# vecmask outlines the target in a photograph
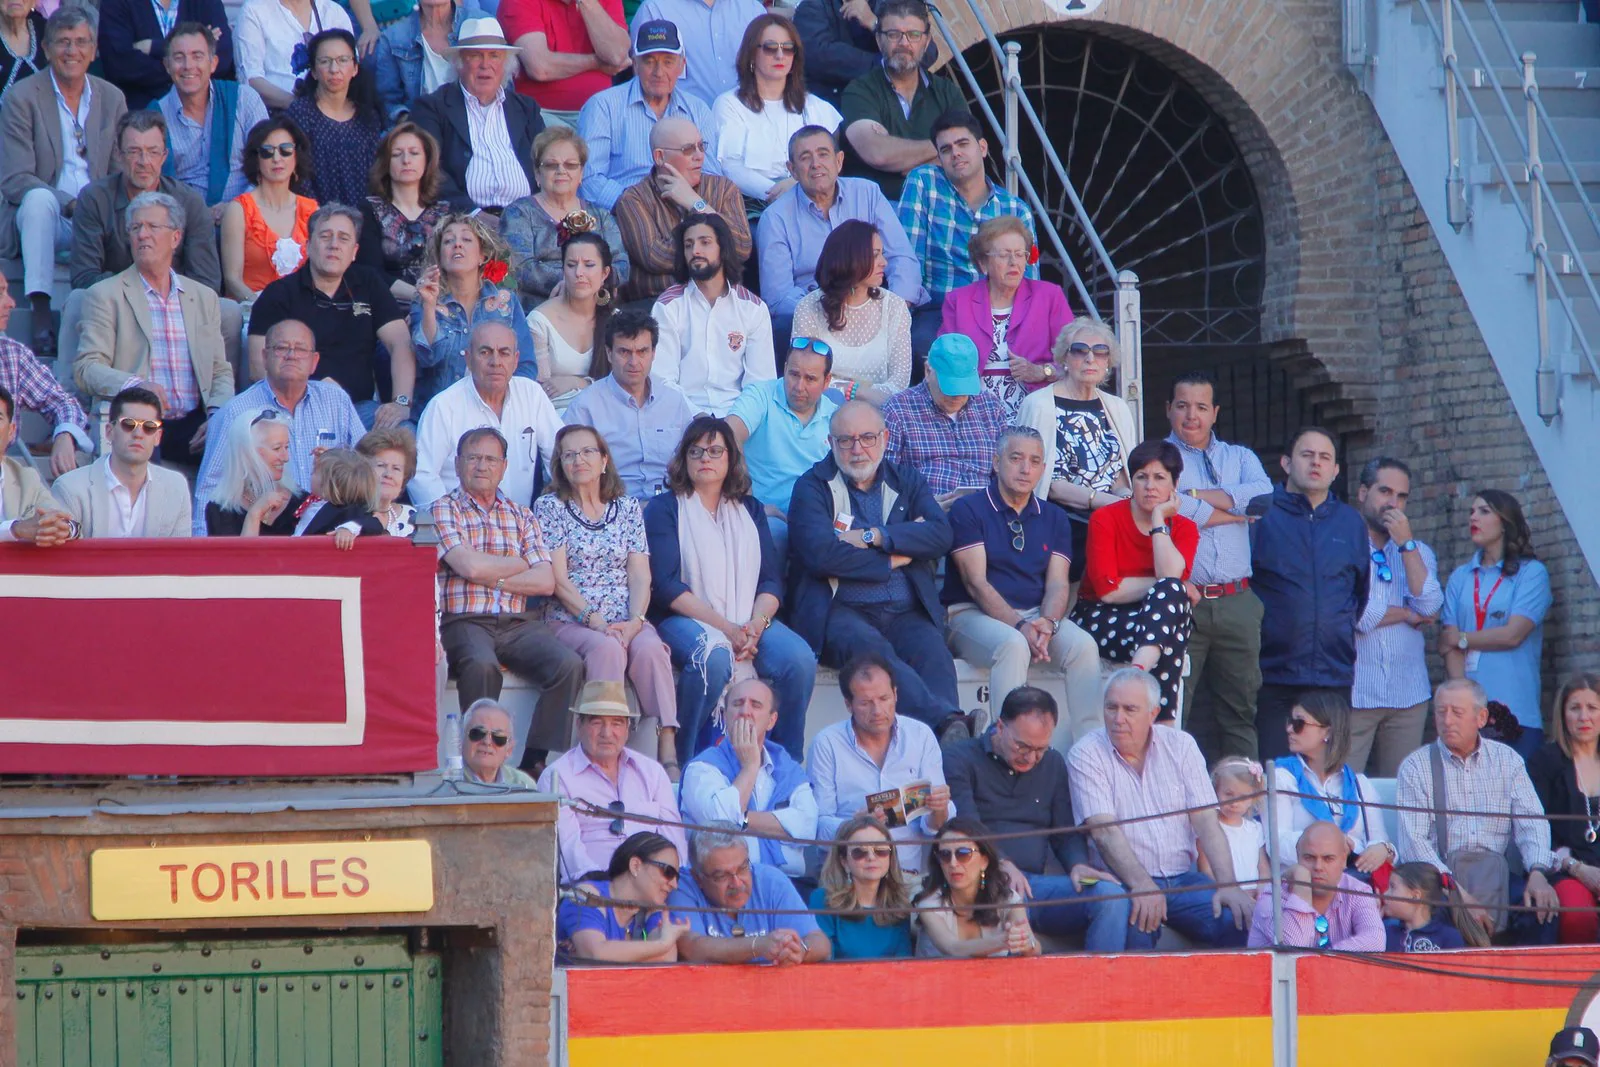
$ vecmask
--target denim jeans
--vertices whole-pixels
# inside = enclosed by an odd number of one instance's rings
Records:
[[[1246,944],[1251,915],[1243,915],[1243,928],[1236,927],[1232,914],[1225,908],[1220,916],[1212,915],[1212,899],[1217,887],[1213,880],[1197,871],[1192,870],[1177,876],[1153,878],[1156,886],[1165,890],[1179,889],[1183,891],[1167,893],[1167,913],[1166,924],[1196,943],[1213,947],[1240,947]],[[1130,926],[1128,930],[1126,949],[1132,951],[1154,949],[1160,930],[1147,933]]]
[[[684,766],[700,749],[700,736],[732,675],[732,657],[728,647],[708,647],[706,630],[697,621],[673,614],[658,622],[657,631],[670,650],[674,665],[680,670],[677,686],[679,729],[676,737],[679,762]],[[774,621],[762,636],[754,661],[756,672],[774,686],[779,720],[770,737],[797,760],[804,759],[805,719],[815,681],[816,661],[807,642],[782,623]]]
[[[954,662],[942,630],[917,605],[898,611],[886,605],[848,604],[835,600],[830,609],[825,630],[823,656],[830,664],[841,667],[863,652],[876,652],[890,664],[898,694],[897,709],[937,731],[946,718],[961,711]]]
[[[1129,936],[1131,899],[1101,900],[1104,896],[1120,896],[1126,891],[1119,883],[1104,881],[1085,887],[1082,892],[1075,890],[1069,876],[1028,873],[1027,877],[1032,891],[1032,898],[1028,911],[1030,922],[1036,931],[1053,936],[1083,933],[1085,950],[1092,952],[1122,952]],[[1060,901],[1052,904],[1041,904],[1050,901]]]

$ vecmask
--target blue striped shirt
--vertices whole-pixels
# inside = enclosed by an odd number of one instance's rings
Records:
[[[1355,644],[1356,650],[1352,703],[1355,708],[1407,708],[1430,699],[1431,691],[1426,659],[1426,640],[1421,630],[1406,624],[1377,625],[1390,607],[1408,607],[1423,616],[1434,617],[1443,605],[1443,591],[1439,580],[1435,552],[1420,541],[1416,544],[1428,571],[1420,595],[1411,595],[1400,547],[1391,537],[1381,549],[1391,578],[1382,581],[1378,562],[1369,563],[1369,592],[1364,613],[1357,621]]]
[[[1183,466],[1178,483],[1180,492],[1196,489],[1219,489],[1228,493],[1234,502],[1233,513],[1239,514],[1252,498],[1272,492],[1272,484],[1255,452],[1244,446],[1223,442],[1214,435],[1203,450],[1188,446],[1174,432],[1166,439],[1177,446],[1183,459]],[[1197,585],[1223,584],[1251,576],[1252,566],[1248,523],[1233,523],[1210,527],[1206,525],[1215,509],[1206,501],[1185,495],[1180,498],[1178,513],[1194,521],[1200,528],[1200,539],[1190,578]]]
[[[178,92],[175,87],[155,103],[167,121],[175,176],[204,197],[208,193],[211,155],[212,123],[215,106],[215,95],[209,95],[203,124],[198,124],[184,114]],[[256,90],[247,85],[240,85],[229,157],[229,174],[221,202],[225,204],[245,192],[249,185],[243,174],[243,148],[250,130],[268,117],[264,102]]]
[[[306,490],[310,487],[313,463],[312,450],[316,447],[318,430],[329,429],[336,435],[333,447],[352,448],[366,431],[346,391],[333,379],[308,381],[306,393],[292,412],[281,403],[266,380],[258,381],[238,394],[211,417],[207,431],[205,452],[195,486],[193,516],[193,536],[206,536],[205,507],[220,478],[223,455],[234,419],[253,419],[264,410],[272,409],[290,419],[290,460],[286,471],[299,489]]]
[[[645,102],[637,78],[594,95],[583,105],[578,118],[578,129],[589,149],[589,158],[581,187],[581,197],[611,211],[622,192],[649,173],[653,165],[650,134],[658,118]],[[673,92],[661,117],[685,117],[693,121],[706,144],[705,173],[721,174],[716,165],[716,134],[709,105],[680,85]]]

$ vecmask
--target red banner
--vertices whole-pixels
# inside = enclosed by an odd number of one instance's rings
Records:
[[[0,773],[340,776],[421,771],[436,765],[434,551],[396,538],[362,538],[351,552],[338,552],[328,537],[180,540],[93,540],[50,549],[0,544]]]

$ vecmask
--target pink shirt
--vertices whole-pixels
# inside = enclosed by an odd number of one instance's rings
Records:
[[[548,765],[538,782],[538,791],[590,802],[603,810],[619,800],[625,812],[682,822],[670,779],[659,763],[625,748],[621,754],[617,783],[613,783],[577,745]],[[560,882],[573,882],[592,870],[605,870],[615,849],[630,835],[642,831],[658,832],[678,848],[680,864],[688,864],[686,837],[681,827],[627,820],[613,833],[614,817],[582,814],[564,805],[556,816],[560,861]]]
[[[1073,746],[1068,758],[1073,810],[1080,823],[1095,815],[1109,815],[1118,820],[1214,805],[1217,799],[1202,755],[1191,735],[1168,726],[1154,725],[1141,771],[1133,768],[1114,748],[1103,728],[1091,732]],[[1120,830],[1141,865],[1152,877],[1174,877],[1195,869],[1196,841],[1189,813],[1121,825]],[[1104,867],[1096,849],[1096,862]]]
[[[1326,912],[1330,943],[1326,947],[1334,950],[1380,952],[1386,948],[1386,936],[1378,902],[1369,886],[1345,872]],[[1288,946],[1307,948],[1318,947],[1319,934],[1315,927],[1317,913],[1310,903],[1284,889],[1281,921],[1282,943]],[[1251,948],[1273,946],[1271,887],[1263,887],[1256,901],[1248,943]]]

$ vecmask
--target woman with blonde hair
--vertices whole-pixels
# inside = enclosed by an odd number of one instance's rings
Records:
[[[288,468],[290,453],[290,424],[288,418],[269,408],[248,420],[242,417],[234,420],[224,443],[218,482],[205,504],[204,512],[208,536],[292,536],[296,523],[295,512],[306,496],[298,492]]]
[[[571,127],[549,125],[535,139],[531,150],[540,188],[531,195],[511,202],[500,216],[500,232],[513,253],[512,266],[524,308],[530,310],[551,297],[563,278],[563,246],[573,237],[584,232],[599,235],[611,257],[613,289],[621,286],[629,277],[629,260],[615,218],[607,209],[579,197],[579,190],[590,154],[585,140]]]
[[[832,946],[832,960],[905,958],[912,955],[910,924],[910,892],[890,834],[874,816],[859,814],[841,825],[823,863],[817,888],[809,895],[809,909],[856,913],[817,915],[817,922]]]
[[[509,252],[500,235],[479,216],[457,213],[442,219],[427,244],[427,251],[409,317],[418,370],[413,412],[421,412],[429,399],[467,375],[467,348],[474,325],[486,321],[502,322],[514,331],[520,356],[516,374],[536,380],[538,376],[532,339],[514,292],[506,285]]]
[[[1043,439],[1045,475],[1039,483],[1035,494],[1064,508],[1072,524],[1071,579],[1077,582],[1084,572],[1089,516],[1096,510],[1132,497],[1128,456],[1137,439],[1133,414],[1125,399],[1102,388],[1119,359],[1119,344],[1110,328],[1091,319],[1077,319],[1062,329],[1052,348],[1058,380],[1052,388],[1039,388],[1020,404],[1017,423],[1037,429]]]

